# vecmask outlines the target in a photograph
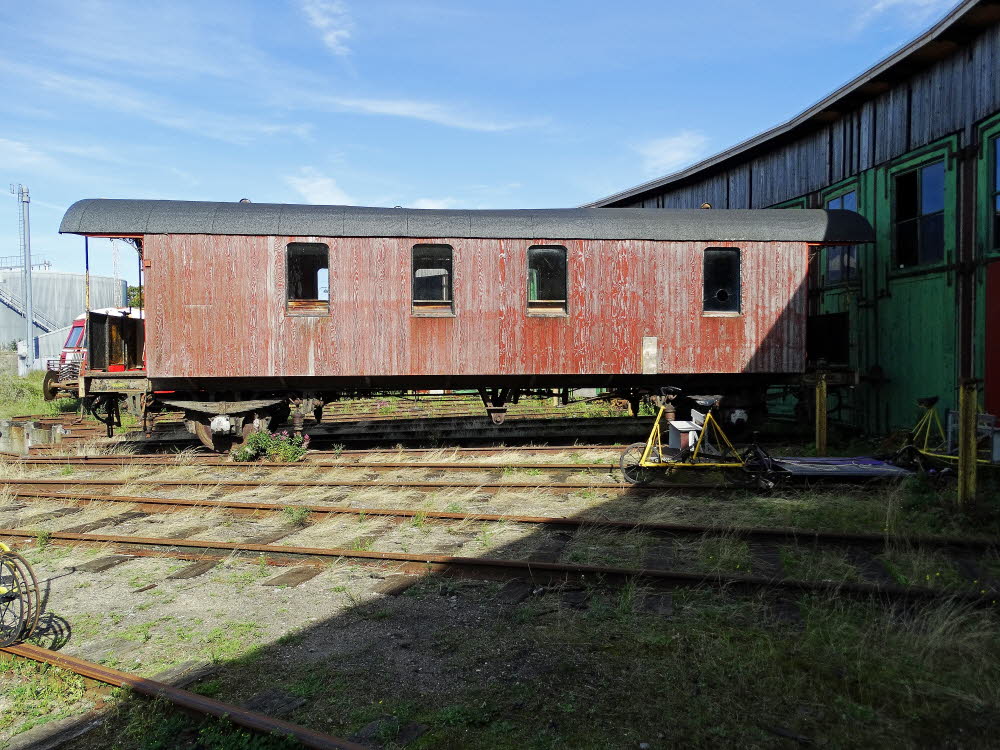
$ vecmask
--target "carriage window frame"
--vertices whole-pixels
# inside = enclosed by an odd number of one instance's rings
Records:
[[[742,250],[738,247],[711,246],[705,248],[702,254],[702,282],[703,292],[702,317],[742,317]],[[714,257],[714,253],[724,253],[735,258],[735,284],[730,280],[728,284],[722,284],[723,288],[712,291],[718,284],[709,285],[709,266],[710,252]],[[727,292],[726,300],[717,299],[720,291]],[[724,306],[734,309],[709,309],[717,306]],[[735,287],[735,294],[723,287]]]
[[[411,246],[411,264],[410,281],[411,315],[415,317],[455,317],[454,296],[454,249],[451,245],[440,243],[419,243]],[[418,269],[418,253],[426,250],[447,251],[447,284],[445,299],[417,299],[417,271],[429,268],[434,268],[443,266],[425,266]]]
[[[567,317],[569,313],[569,256],[568,249],[561,245],[532,245],[527,248],[525,258],[526,280],[526,314],[531,317]],[[537,281],[535,295],[532,291],[532,256],[538,251],[549,251],[558,250],[562,252],[562,272],[562,300],[555,297],[548,299],[539,299],[537,292]]]
[[[285,307],[287,315],[296,316],[328,316],[330,312],[330,249],[327,243],[297,241],[286,244],[285,253],[285,270],[286,294]],[[295,280],[292,275],[304,273],[301,268],[296,269],[297,264],[293,260],[293,251],[306,248],[321,249],[325,257],[325,265],[318,266],[315,270],[317,274],[322,270],[326,270],[327,285],[326,298],[321,297],[320,279],[316,278],[316,296],[312,297],[304,296],[293,296],[292,292],[295,287],[309,282],[304,279]]]

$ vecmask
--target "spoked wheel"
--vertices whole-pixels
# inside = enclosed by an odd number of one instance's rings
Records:
[[[646,448],[646,443],[636,443],[629,446],[623,453],[620,460],[620,469],[626,481],[634,485],[644,485],[649,483],[655,476],[654,470],[638,465]]]
[[[0,544],[0,647],[6,647],[27,639],[35,629],[38,623],[40,612],[39,606],[40,600],[38,581],[32,569],[24,558]]]

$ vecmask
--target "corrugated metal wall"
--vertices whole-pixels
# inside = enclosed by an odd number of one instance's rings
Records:
[[[65,326],[49,333],[42,334],[37,337],[38,355],[39,359],[57,359],[60,355],[67,338],[71,326]]]
[[[32,275],[33,308],[62,327],[69,324],[85,310],[85,275],[48,271],[34,271]],[[91,308],[118,307],[127,304],[127,285],[125,281],[102,276],[91,276]],[[25,338],[24,317],[0,301],[0,345]],[[20,270],[0,271],[0,285],[19,299],[23,300],[23,276]],[[45,332],[36,326],[35,330],[36,336]]]

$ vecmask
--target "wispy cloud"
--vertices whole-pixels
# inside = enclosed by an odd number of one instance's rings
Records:
[[[21,169],[46,169],[58,167],[57,161],[47,154],[23,142],[0,138],[0,164],[4,165],[5,170],[10,171]]]
[[[646,172],[653,174],[666,174],[693,163],[705,154],[709,140],[705,134],[696,131],[687,130],[668,136],[651,140],[639,145],[636,149],[643,159],[643,167]]]
[[[421,198],[413,201],[411,208],[422,209],[447,209],[456,207],[459,203],[456,199],[449,197],[440,199],[426,198]]]
[[[137,89],[97,78],[82,78],[0,60],[0,70],[6,70],[24,79],[30,80],[40,89],[56,93],[62,96],[84,101],[88,105],[107,111],[126,114],[148,120],[164,127],[238,144],[246,144],[260,137],[292,134],[299,137],[308,137],[311,127],[307,124],[299,123],[292,125],[262,121],[249,117],[222,114],[174,102],[159,96],[147,94]]]
[[[542,125],[547,121],[543,119],[515,121],[483,117],[464,113],[442,104],[429,101],[406,99],[383,99],[331,97],[326,101],[340,109],[365,114],[400,117],[414,119],[454,128],[484,132],[499,132]]]
[[[869,6],[856,17],[855,28],[860,30],[891,11],[895,22],[911,27],[923,24],[942,14],[955,4],[955,0],[875,0],[866,4]]]
[[[298,172],[285,178],[286,183],[310,204],[323,205],[351,205],[355,203],[354,199],[338,186],[334,179],[323,174],[313,167],[302,167]]]
[[[310,25],[319,32],[325,46],[334,54],[340,56],[346,56],[350,54],[350,48],[346,45],[352,35],[354,27],[347,5],[340,0],[301,0],[300,6]]]

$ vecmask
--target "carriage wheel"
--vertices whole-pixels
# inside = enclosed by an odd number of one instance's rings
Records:
[[[635,485],[646,485],[655,477],[654,470],[638,465],[646,448],[646,443],[636,443],[629,446],[623,453],[620,460],[620,468],[623,476],[628,483]]]
[[[0,647],[9,646],[29,638],[38,623],[40,612],[39,606],[40,600],[38,582],[33,570],[24,558],[0,544]]]
[[[195,434],[203,445],[210,450],[219,453],[227,453],[233,450],[238,450],[244,443],[253,430],[252,422],[243,426],[241,436],[213,433],[208,423],[199,421],[195,427]]]
[[[43,397],[45,401],[51,401],[57,399],[59,392],[58,388],[59,380],[59,374],[57,371],[47,370],[43,380],[42,389]]]

